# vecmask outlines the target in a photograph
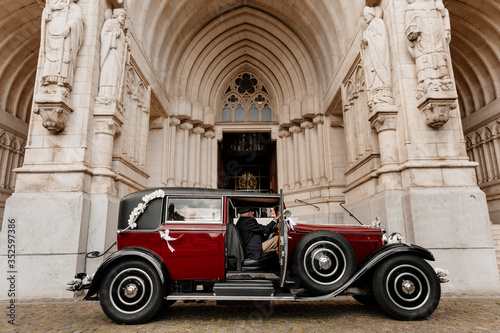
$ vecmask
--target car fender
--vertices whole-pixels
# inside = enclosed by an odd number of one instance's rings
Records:
[[[341,293],[362,276],[371,269],[389,258],[389,257],[403,253],[412,253],[426,260],[434,261],[435,259],[430,251],[417,245],[412,245],[402,243],[404,244],[396,244],[384,246],[376,251],[368,258],[357,272],[345,283],[332,293],[315,297],[309,297],[297,298],[298,301],[313,301],[329,299]]]
[[[98,292],[101,281],[105,272],[117,262],[133,257],[140,258],[150,263],[156,270],[161,280],[163,286],[165,286],[165,282],[169,279],[168,271],[161,258],[153,251],[139,247],[128,247],[114,253],[104,260],[104,261],[98,268],[92,279],[91,285],[84,299],[88,300]]]

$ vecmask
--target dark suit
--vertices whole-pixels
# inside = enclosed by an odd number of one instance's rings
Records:
[[[263,255],[262,245],[263,239],[267,239],[267,237],[271,234],[273,230],[276,225],[276,221],[271,221],[268,225],[264,226],[264,225],[258,223],[254,217],[240,217],[237,223],[237,225],[245,250],[245,257],[250,259],[259,260]]]

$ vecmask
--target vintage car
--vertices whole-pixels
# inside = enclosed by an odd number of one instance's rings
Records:
[[[288,210],[284,210],[283,194],[265,194],[250,192],[188,188],[163,188],[136,192],[124,197],[120,202],[117,238],[117,251],[106,258],[92,278],[83,273],[78,274],[68,290],[88,289],[85,300],[99,300],[104,313],[117,323],[133,324],[147,321],[163,308],[178,300],[189,301],[215,300],[222,301],[321,301],[340,295],[350,295],[363,304],[378,305],[390,315],[399,320],[416,320],[426,318],[435,310],[440,300],[440,282],[446,282],[444,270],[435,270],[425,260],[435,260],[429,251],[419,246],[407,244],[399,233],[387,237],[379,222],[371,225],[315,225],[296,223]],[[265,254],[261,260],[245,259],[245,251],[236,224],[238,220],[238,209],[244,206],[254,207],[259,222],[267,223],[272,219],[264,213],[272,206],[281,212],[277,229],[279,236],[279,252]]]

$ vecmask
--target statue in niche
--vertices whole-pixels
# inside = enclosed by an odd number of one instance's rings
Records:
[[[392,91],[392,85],[390,57],[387,31],[385,23],[382,18],[382,9],[379,7],[373,7],[365,6],[363,12],[364,20],[368,27],[363,31],[362,42],[362,55],[364,66],[364,70],[366,77],[366,86],[369,92],[369,99],[368,105],[371,111],[375,105],[379,104],[394,105],[394,101]]]
[[[114,9],[112,17],[106,20],[101,31],[101,69],[99,89],[99,97],[111,98],[114,99],[118,98],[117,93],[118,87],[122,87],[123,75],[125,64],[127,47],[125,22],[126,18],[126,13],[124,9]]]
[[[449,15],[448,11],[444,6],[442,0],[408,0],[409,4],[406,10],[405,18],[406,34],[407,42],[409,51],[415,61],[418,81],[417,94],[417,98],[421,98],[430,91],[451,91],[453,88],[453,83],[450,77],[448,65],[447,46],[451,40]]]
[[[52,93],[53,91],[48,89],[47,86],[56,86],[55,91],[60,91],[62,95],[67,97],[72,89],[75,67],[76,57],[83,41],[83,27],[84,23],[83,14],[81,9],[75,2],[78,0],[48,0],[44,9],[42,16],[41,39],[42,63],[41,77],[42,93]]]

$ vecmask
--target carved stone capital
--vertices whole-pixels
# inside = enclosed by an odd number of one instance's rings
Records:
[[[104,119],[95,119],[95,133],[98,134],[105,134],[110,135],[114,137],[116,134],[121,132],[121,127],[115,120],[107,118],[102,118]]]
[[[322,114],[318,114],[314,116],[313,121],[314,124],[320,125],[324,124],[324,115]]]
[[[301,128],[306,129],[312,129],[314,127],[314,123],[309,119],[306,119],[308,120],[303,121],[300,125]]]
[[[283,127],[282,126],[279,130],[279,134],[278,132],[280,138],[285,138],[290,136],[291,134],[288,129],[289,128]]]
[[[181,123],[179,118],[175,116],[171,116],[169,119],[169,125],[175,127],[179,125],[181,124],[179,123]]]
[[[183,120],[185,121],[182,121],[179,127],[180,129],[188,131],[189,130],[193,129],[193,124],[192,124],[187,120]]]
[[[206,128],[204,134],[203,134],[205,138],[207,138],[211,139],[215,137],[215,133],[213,128]]]
[[[436,129],[440,129],[449,119],[449,113],[451,109],[455,109],[457,107],[456,103],[456,99],[427,99],[426,101],[419,105],[419,109],[425,116],[425,120],[427,125],[432,128]]]
[[[205,131],[205,129],[199,124],[198,124],[193,127],[192,132],[193,134],[200,135],[204,133]]]
[[[396,126],[397,116],[394,114],[379,114],[378,116],[371,120],[371,126],[379,133],[383,131],[390,130],[396,130]]]
[[[398,108],[394,105],[384,104],[375,104],[372,110],[372,114],[369,118],[370,124],[371,122],[371,127],[375,129],[377,133],[388,130],[396,130],[396,121],[398,112]]]
[[[289,132],[293,134],[299,133],[303,130],[302,129],[298,124],[292,124],[294,125],[289,128]]]

